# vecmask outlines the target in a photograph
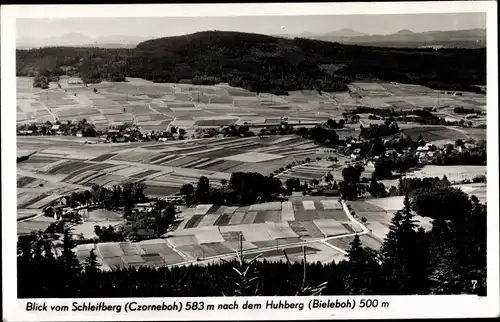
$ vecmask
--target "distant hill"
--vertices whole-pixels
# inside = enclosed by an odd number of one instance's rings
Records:
[[[352,29],[348,28],[344,29],[343,29],[323,34],[322,35],[322,36],[329,37],[343,37],[341,38],[349,37],[347,38],[352,37],[369,36],[368,34],[356,31]],[[313,37],[316,35],[309,33],[302,33],[304,34],[300,34],[300,37],[310,38],[312,35]]]
[[[347,91],[347,84],[356,80],[377,79],[382,81],[417,84],[439,89],[470,91],[479,91],[475,84],[486,84],[486,52],[484,48],[472,49],[386,48],[345,44],[301,38],[290,39],[257,34],[220,31],[205,31],[181,36],[161,38],[143,41],[134,48],[77,48],[73,47],[53,48],[43,48],[31,51],[17,50],[16,71],[18,76],[39,74],[48,77],[65,73],[60,66],[73,66],[81,78],[88,83],[125,80],[125,76],[142,78],[158,82],[177,82],[210,85],[222,82],[256,92],[268,92],[285,95],[289,91],[307,89],[330,92]]]
[[[412,35],[415,33],[410,30],[406,29],[401,29],[403,30],[400,30],[394,34],[401,35]]]
[[[406,47],[415,48],[427,46],[437,46],[447,48],[453,47],[474,48],[481,48],[486,46],[486,29],[476,29],[445,31],[431,31],[420,33],[416,33],[406,29],[401,30],[393,34],[385,35],[371,35],[348,28],[339,30],[320,34],[308,32],[301,33],[300,35],[276,35],[280,37],[292,39],[297,37],[350,44],[366,44],[385,47]],[[27,49],[45,47],[61,46],[82,47],[117,48],[133,48],[138,44],[146,40],[152,39],[155,37],[143,37],[120,35],[116,35],[94,38],[78,33],[70,33],[62,36],[40,39],[28,38],[18,39],[16,48],[21,49]]]
[[[94,38],[78,33],[70,33],[57,37],[51,37],[42,39],[28,38],[22,38],[17,40],[16,48],[21,49],[25,49],[60,46],[68,47],[89,47],[112,48],[134,48],[138,43],[151,38],[147,37],[141,37],[117,35]]]
[[[397,32],[393,34],[385,35],[372,35],[362,34],[348,28],[347,32],[340,30],[337,32],[321,34],[310,34],[305,38],[327,41],[344,43],[349,44],[367,44],[379,46],[404,47],[440,46],[449,48],[451,47],[480,48],[486,46],[486,29],[473,29],[445,31],[432,31],[416,33],[406,29]]]

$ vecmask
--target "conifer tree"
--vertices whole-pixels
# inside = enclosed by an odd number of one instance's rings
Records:
[[[465,207],[464,211],[455,213],[449,220],[450,234],[450,248],[446,251],[447,259],[450,264],[447,268],[450,272],[449,276],[453,275],[453,282],[448,282],[454,287],[444,291],[453,294],[485,292],[486,274],[486,206],[481,204],[473,198],[470,207]],[[473,286],[472,281],[477,281],[477,284]]]
[[[101,266],[99,262],[97,260],[97,256],[95,253],[95,247],[90,250],[89,256],[86,258],[85,263],[85,273],[89,276],[91,276],[100,271],[99,267]]]
[[[430,286],[432,294],[443,294],[453,290],[456,279],[453,276],[453,272],[451,269],[452,254],[450,254],[452,238],[450,228],[446,220],[441,215],[433,220],[433,226],[428,235],[429,239],[430,273]]]
[[[43,253],[44,243],[43,236],[39,235],[35,236],[36,239],[33,244],[33,259],[34,263],[38,266],[43,264],[45,257],[44,258]]]
[[[383,255],[383,274],[386,280],[387,292],[394,295],[398,294],[402,295],[409,294],[425,294],[428,290],[428,265],[426,257],[427,249],[425,234],[416,231],[416,225],[410,207],[410,200],[406,194],[404,202],[404,208],[396,213],[393,218],[390,226],[390,230],[382,246],[381,251]]]
[[[66,273],[76,274],[80,272],[81,268],[80,264],[75,254],[72,249],[76,246],[72,238],[70,230],[66,229],[64,232],[63,239],[62,251],[61,255],[58,259],[62,268],[68,272]]]
[[[348,290],[349,294],[356,295],[374,294],[377,289],[377,280],[380,275],[379,266],[375,258],[374,253],[363,247],[357,234],[354,238],[350,245],[351,247],[348,253],[349,260],[347,264],[347,272],[345,278],[345,284]]]
[[[17,247],[18,251],[18,256],[19,262],[25,265],[29,265],[32,259],[33,252],[32,249],[32,243],[31,236],[20,236],[18,239]]]

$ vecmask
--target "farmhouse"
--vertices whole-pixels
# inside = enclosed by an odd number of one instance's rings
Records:
[[[375,161],[373,160],[365,160],[365,165],[368,167],[375,168]]]
[[[60,125],[53,125],[50,130],[51,132],[55,134],[57,132],[60,130]]]
[[[335,189],[312,189],[311,192],[311,196],[324,196],[333,197],[340,196],[340,191]]]
[[[71,85],[74,85],[83,84],[82,80],[81,80],[77,78],[71,78],[69,79],[68,79],[67,83]]]
[[[436,148],[432,143],[428,143],[424,145],[426,146],[421,146],[417,148],[417,156],[419,152],[435,151],[436,149]]]
[[[149,239],[153,237],[154,237],[154,230],[148,229],[138,229],[137,232],[137,234],[140,238],[145,239]]]
[[[354,150],[350,156],[353,160],[357,160],[361,159],[361,158],[360,154],[361,150],[360,148],[358,148],[354,149]]]

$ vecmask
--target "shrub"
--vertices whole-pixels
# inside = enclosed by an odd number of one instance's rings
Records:
[[[478,175],[476,176],[472,179],[473,184],[474,183],[485,183],[487,179],[485,175]]]

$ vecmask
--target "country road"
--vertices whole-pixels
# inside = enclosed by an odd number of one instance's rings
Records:
[[[320,242],[333,249],[345,255],[348,253],[343,250],[328,243],[328,241],[341,238],[350,237],[357,235],[363,235],[367,234],[371,231],[360,222],[353,217],[349,211],[345,202],[341,201],[343,209],[347,216],[353,223],[358,225],[362,228],[362,232],[356,233],[351,233],[339,235],[323,238],[318,238],[305,241],[280,245],[279,248],[284,249],[291,247],[298,246],[304,246],[308,244],[313,243]],[[235,253],[228,253],[230,254],[225,254],[208,257],[201,260],[191,260],[179,263],[168,265],[165,266],[170,267],[175,267],[188,265],[193,264],[207,263],[211,261],[231,258],[235,256]],[[266,247],[248,250],[243,251],[244,255],[257,254],[276,249],[276,246],[269,246],[271,247]],[[184,258],[186,258],[186,255],[180,255]],[[179,252],[178,250],[174,249],[174,251]]]

